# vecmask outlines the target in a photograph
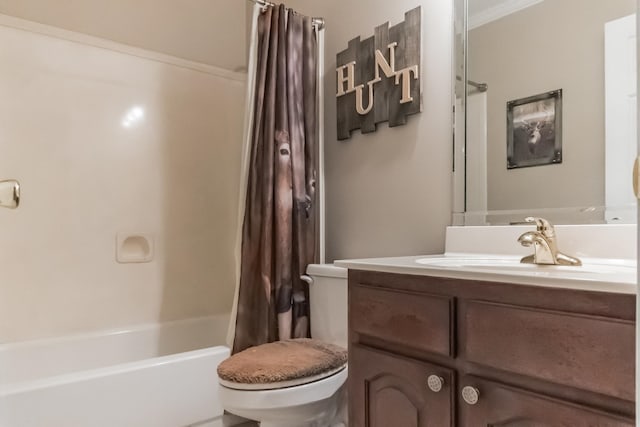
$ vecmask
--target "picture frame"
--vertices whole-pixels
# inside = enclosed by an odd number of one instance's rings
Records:
[[[562,88],[552,91],[507,102],[507,169],[511,169],[558,164],[562,163]]]

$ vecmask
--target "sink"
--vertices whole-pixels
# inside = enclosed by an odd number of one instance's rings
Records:
[[[416,264],[429,268],[444,269],[458,269],[493,272],[492,273],[522,274],[536,276],[550,276],[574,277],[581,276],[587,280],[591,275],[594,279],[621,277],[628,279],[636,275],[636,266],[631,263],[618,260],[585,260],[582,266],[541,265],[521,263],[520,258],[508,257],[504,258],[441,256],[439,257],[427,257],[414,259]]]

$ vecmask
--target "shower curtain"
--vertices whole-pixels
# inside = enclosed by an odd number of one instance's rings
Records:
[[[318,58],[317,41],[311,18],[300,15],[280,5],[266,8],[257,14],[256,54],[249,63],[256,68],[255,83],[250,78],[252,113],[246,124],[250,129],[250,145],[246,160],[248,171],[242,228],[240,254],[239,283],[236,296],[236,313],[233,349],[234,353],[252,346],[283,339],[309,337],[310,331],[308,284],[301,279],[308,264],[316,261],[318,240],[317,174],[318,150],[317,62]]]

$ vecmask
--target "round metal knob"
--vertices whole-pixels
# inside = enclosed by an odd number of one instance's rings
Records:
[[[478,389],[474,387],[470,386],[465,386],[462,390],[462,397],[465,402],[470,405],[474,405],[477,404],[480,396],[480,393]]]
[[[437,375],[430,375],[428,378],[428,386],[431,391],[436,392],[440,392],[442,389],[444,385],[444,378],[441,377]]]

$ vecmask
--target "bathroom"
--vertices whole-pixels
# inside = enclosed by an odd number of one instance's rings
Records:
[[[635,52],[635,32],[609,44],[605,26],[622,19],[635,31],[635,1],[557,0],[491,1],[487,0],[309,1],[289,0],[284,5],[311,18],[317,43],[320,164],[320,232],[315,262],[339,265],[306,272],[313,280],[334,279],[345,287],[326,297],[337,322],[348,303],[350,320],[332,330],[349,349],[349,373],[340,370],[340,392],[349,384],[348,411],[341,404],[333,421],[308,425],[440,426],[451,425],[635,425],[634,377],[635,309],[637,217],[631,176],[636,150],[635,70],[619,64]],[[0,148],[1,205],[19,189],[19,207],[0,210],[2,272],[0,282],[0,427],[165,427],[249,425],[224,403],[216,366],[230,355],[237,313],[238,249],[247,173],[245,155],[256,51],[254,22],[270,7],[247,0],[69,1],[0,0]],[[346,140],[337,134],[341,113],[336,101],[337,58],[354,38],[368,39],[381,24],[398,25],[419,6],[419,109],[400,126],[378,123],[373,133],[354,130]],[[543,165],[508,165],[507,102],[562,89],[562,161],[552,155]],[[521,246],[517,237],[536,229],[536,224],[516,225],[527,217],[544,217],[556,225],[558,253],[583,261],[583,266],[510,265],[510,260],[532,255],[539,245]],[[504,336],[543,337],[565,349],[566,360],[550,361],[544,351],[532,364],[513,366],[509,355],[523,359],[526,341],[497,358],[482,342],[504,349],[481,325],[500,324]],[[491,402],[522,396],[547,419],[509,414],[493,420]],[[403,385],[382,387],[378,399],[364,403],[361,383],[374,384],[384,371],[396,369]],[[509,330],[508,325],[547,321],[544,312],[560,316],[567,328],[545,336],[545,328]],[[520,76],[513,62],[500,62],[499,51],[521,51],[530,74]],[[609,105],[611,82],[631,81],[623,106]],[[586,373],[603,359],[620,369],[606,381]],[[444,253],[468,257],[457,266],[442,265]],[[593,345],[583,359],[570,352],[572,346]],[[597,337],[616,347],[609,353],[596,349]],[[585,36],[577,28],[587,20],[598,28]],[[315,314],[311,298],[311,327],[329,319]],[[440,284],[430,275],[475,285]],[[415,346],[410,331],[424,332],[424,343]],[[433,416],[433,405],[446,409],[444,417]],[[376,315],[400,307],[403,314]],[[582,61],[594,56],[601,61],[587,66]],[[411,397],[412,381],[415,377],[419,393]],[[513,32],[532,35],[521,43]],[[565,365],[566,379],[552,368]],[[303,426],[292,422],[275,423],[261,425]],[[351,271],[347,301],[346,268]],[[588,328],[571,320],[590,320]],[[588,408],[576,415],[565,409]],[[545,27],[526,25],[543,19]]]

